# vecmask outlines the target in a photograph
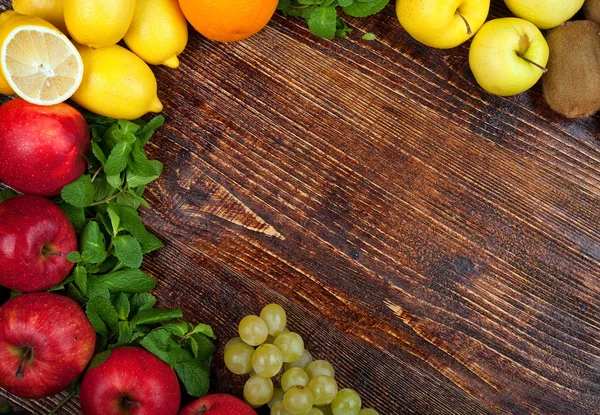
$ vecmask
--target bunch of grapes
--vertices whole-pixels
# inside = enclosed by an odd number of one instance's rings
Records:
[[[287,329],[287,316],[285,311],[279,304],[269,304],[261,310],[260,316],[252,315],[245,316],[239,323],[239,337],[232,338],[225,346],[224,359],[226,367],[233,373],[239,375],[250,375],[244,386],[244,398],[252,407],[269,406],[271,415],[379,415],[375,410],[361,407],[361,399],[358,393],[351,389],[339,389],[334,376],[334,369],[331,364],[324,360],[315,360],[304,346],[304,341],[300,335]]]

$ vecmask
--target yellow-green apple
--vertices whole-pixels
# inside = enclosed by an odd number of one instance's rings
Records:
[[[43,293],[27,293],[10,299],[0,307],[0,387],[21,398],[38,399],[55,394],[67,388],[71,382],[83,373],[94,353],[96,335],[84,312],[74,300],[58,294],[41,292]]]
[[[60,282],[71,272],[73,264],[66,259],[67,254],[78,249],[77,239],[73,226],[63,211],[49,199],[40,196],[26,195],[20,195],[5,200],[0,203],[0,285],[12,289],[26,292],[47,290]]]
[[[221,393],[216,393],[207,395],[192,402],[182,409],[179,415],[256,415],[256,411],[244,401],[232,395]]]
[[[107,359],[98,366],[88,370],[83,378],[80,393],[80,401],[83,415],[140,415],[144,414],[177,415],[180,407],[181,394],[178,380],[174,370],[153,354],[138,346],[124,346],[113,349]]]
[[[488,15],[491,0],[396,0],[396,12],[400,23],[409,34],[418,41],[429,46],[439,48],[450,48],[460,45],[473,36],[484,23]]]
[[[0,181],[22,193],[46,196],[59,195],[63,187],[76,179],[85,172],[90,141],[88,126],[82,114],[73,107],[65,103],[48,106],[43,106],[32,104],[20,98],[15,98],[0,106]]]
[[[524,19],[510,17],[496,19],[486,22],[474,37],[469,50],[469,65],[476,80],[480,86],[490,93],[501,96],[509,96],[518,94],[531,88],[541,77],[546,70],[549,53],[548,45],[543,35],[535,25]]]
[[[541,29],[549,29],[557,26],[565,22],[575,15],[583,6],[585,0],[504,0],[506,5],[515,16],[525,19],[531,22]]]

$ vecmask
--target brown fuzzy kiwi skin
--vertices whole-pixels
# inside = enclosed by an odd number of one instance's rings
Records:
[[[584,15],[586,19],[594,22],[600,25],[600,0],[585,0],[583,8]]]
[[[600,109],[600,26],[591,21],[585,20],[568,22],[550,31],[546,36],[550,52],[547,66],[548,72],[542,76],[543,93],[547,103],[553,110],[569,118],[583,118],[591,115]]]

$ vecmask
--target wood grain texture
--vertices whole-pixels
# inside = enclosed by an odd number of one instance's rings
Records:
[[[217,44],[192,33],[179,69],[155,68],[167,122],[150,144],[152,156],[165,162],[165,173],[147,192],[153,209],[144,211],[144,221],[166,244],[148,257],[142,266],[159,280],[156,291],[162,306],[181,306],[187,319],[212,324],[223,346],[244,314],[257,313],[268,302],[280,302],[289,312],[291,329],[301,333],[313,355],[332,361],[341,386],[358,389],[365,404],[384,414],[600,414],[600,200],[600,150],[597,139],[599,117],[571,122],[552,112],[544,102],[539,86],[512,99],[490,96],[476,86],[467,64],[468,44],[445,52],[419,45],[400,28],[391,4],[379,16],[350,21],[357,29],[348,39],[322,40],[309,35],[303,22],[276,15],[264,31],[236,44]],[[226,373],[220,347],[214,362],[213,390],[240,394],[243,379]],[[56,399],[23,403],[35,413],[46,413]],[[509,15],[502,1],[492,0],[491,18]],[[361,41],[363,31],[377,34],[375,42]],[[78,414],[75,402],[61,413]]]

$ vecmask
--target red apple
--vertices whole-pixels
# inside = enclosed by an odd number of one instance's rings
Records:
[[[22,195],[7,199],[0,203],[0,284],[10,289],[28,292],[46,290],[62,281],[69,273],[74,265],[65,258],[67,254],[78,249],[77,238],[73,227],[64,212],[53,202],[41,196]]]
[[[36,399],[53,395],[63,390],[85,370],[94,353],[96,335],[86,316],[78,304],[70,298],[52,293],[27,293],[9,300],[0,307],[0,387],[21,398]]]
[[[219,393],[208,395],[194,401],[185,407],[178,415],[255,415],[257,414],[255,410],[245,402],[238,398],[228,394]]]
[[[85,172],[87,165],[86,159],[90,144],[90,138],[87,124],[82,114],[73,107],[65,103],[48,106],[41,106],[30,103],[20,98],[15,98],[0,106],[0,181],[22,193],[46,196],[59,195],[63,186],[72,182]]]
[[[108,358],[98,366],[86,372],[83,379],[80,392],[80,401],[83,415],[177,415],[180,405],[181,395],[179,383],[174,370],[153,354],[138,346],[124,346],[113,349]]]

